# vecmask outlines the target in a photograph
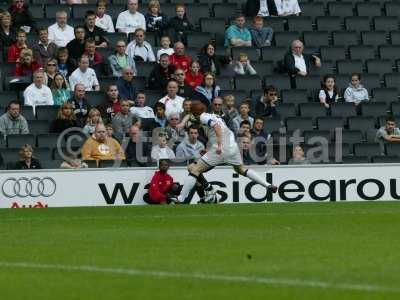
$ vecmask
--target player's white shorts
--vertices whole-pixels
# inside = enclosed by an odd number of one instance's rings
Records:
[[[200,159],[204,161],[207,165],[212,166],[216,166],[224,164],[235,166],[238,166],[243,164],[242,157],[240,151],[238,147],[234,147],[231,151],[224,151],[224,149],[223,149],[221,154],[217,154],[215,149],[214,148],[209,151],[203,155]]]

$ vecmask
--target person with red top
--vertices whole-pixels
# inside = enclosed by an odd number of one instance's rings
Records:
[[[175,202],[176,196],[173,196],[174,192],[176,193],[179,188],[179,184],[175,183],[172,177],[168,174],[169,164],[168,160],[160,159],[159,162],[159,171],[156,171],[150,183],[150,185],[147,202],[150,204],[168,204],[172,202]]]
[[[7,56],[7,62],[10,63],[15,63],[19,61],[21,50],[29,47],[27,46],[26,42],[27,38],[26,36],[26,32],[21,29],[17,31],[17,34],[16,43],[12,44],[8,49]]]
[[[116,114],[120,112],[121,112],[121,106],[119,92],[117,86],[114,84],[108,86],[106,96],[103,103],[102,103],[97,107],[100,111],[102,117],[104,121],[106,121],[110,122],[114,116]]]
[[[25,0],[13,0],[11,5],[8,10],[10,12],[13,22],[13,26],[15,26],[15,28],[22,28],[25,32],[29,32],[36,27],[36,23],[30,11],[28,6],[25,2]]]
[[[181,42],[176,42],[174,48],[174,54],[170,56],[170,63],[176,67],[176,69],[182,69],[187,73],[192,62],[192,58],[190,56],[186,55],[185,54],[185,47],[183,43]]]
[[[185,79],[185,83],[186,83],[192,87],[194,90],[197,86],[201,85],[204,79],[204,75],[200,72],[200,66],[198,61],[192,61],[191,65],[190,66],[190,71],[186,73]]]
[[[84,55],[87,55],[89,59],[89,67],[94,69],[97,75],[100,76],[102,73],[102,65],[104,61],[103,57],[100,53],[96,51],[96,44],[94,39],[90,38],[87,38],[85,42],[85,48]]]
[[[16,68],[14,74],[16,76],[32,76],[33,73],[37,70],[41,68],[41,65],[36,62],[33,57],[33,51],[30,49],[23,49],[20,54],[20,58],[18,63],[17,61]]]

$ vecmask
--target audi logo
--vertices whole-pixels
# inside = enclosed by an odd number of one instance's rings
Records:
[[[45,197],[49,197],[53,195],[56,191],[56,183],[54,179],[49,177],[40,178],[38,177],[34,177],[30,178],[26,177],[22,177],[18,178],[10,177],[5,180],[2,185],[2,191],[3,195],[9,198],[12,198],[17,196],[22,198],[27,197],[38,197],[40,196]]]

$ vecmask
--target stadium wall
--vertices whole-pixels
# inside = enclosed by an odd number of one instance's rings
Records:
[[[268,168],[255,166],[255,170],[269,182],[279,186],[279,192],[272,195],[259,185],[251,182],[246,178],[238,175],[229,167],[220,167],[210,171],[206,174],[206,178],[218,186],[221,198],[224,203],[295,202],[371,201],[391,201],[400,200],[400,164],[349,165],[281,166]],[[47,207],[109,206],[144,205],[143,196],[146,191],[145,186],[149,183],[155,168],[123,168],[117,169],[53,170],[0,172],[0,208]],[[170,173],[176,181],[182,183],[187,174],[186,168],[170,168]],[[196,204],[198,195],[194,195],[190,202]]]

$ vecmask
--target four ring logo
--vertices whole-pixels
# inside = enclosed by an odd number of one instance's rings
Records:
[[[23,198],[26,197],[38,197],[40,196],[45,197],[49,197],[53,195],[56,191],[56,183],[54,179],[50,177],[38,178],[40,177],[34,177],[30,178],[26,177],[22,177],[18,178],[10,177],[5,180],[2,185],[2,192],[6,197],[11,198],[18,196]]]

